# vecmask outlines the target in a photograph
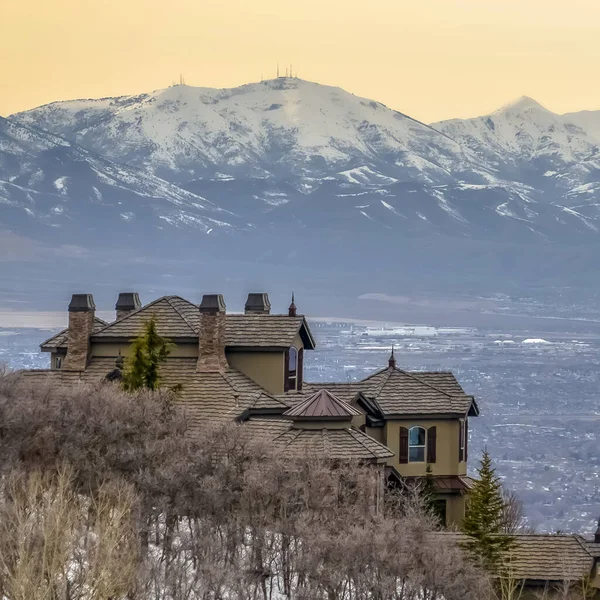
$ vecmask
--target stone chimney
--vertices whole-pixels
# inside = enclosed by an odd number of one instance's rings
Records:
[[[199,356],[197,366],[197,372],[209,373],[214,372],[224,372],[228,366],[225,351],[226,306],[222,294],[211,294],[203,296],[199,309],[200,313],[199,326]]]
[[[91,294],[73,294],[71,301],[68,308],[69,314],[68,337],[68,348],[63,367],[64,369],[73,370],[85,370],[91,354],[91,346],[90,339],[93,329],[95,314],[95,303]]]
[[[257,315],[264,314],[270,314],[271,306],[267,293],[249,293],[245,306],[245,314],[253,314]]]
[[[138,292],[127,292],[125,293],[120,293],[115,307],[116,313],[116,319],[118,320],[142,307]]]

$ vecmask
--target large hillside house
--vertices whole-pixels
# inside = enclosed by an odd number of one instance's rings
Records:
[[[469,417],[478,416],[476,400],[465,392],[451,372],[407,372],[398,367],[392,351],[388,365],[361,381],[346,383],[311,383],[304,380],[304,353],[315,349],[315,341],[305,317],[298,314],[293,300],[286,314],[273,314],[267,293],[249,294],[243,314],[228,314],[222,295],[204,295],[200,306],[177,296],[165,296],[142,307],[137,293],[122,293],[116,304],[116,320],[110,324],[96,317],[93,297],[89,294],[74,294],[70,303],[68,328],[42,343],[41,350],[50,353],[51,369],[26,372],[26,376],[73,384],[117,378],[132,341],[141,331],[145,322],[154,315],[159,333],[176,344],[160,372],[164,386],[177,386],[179,402],[193,425],[223,419],[236,420],[270,440],[284,453],[317,452],[329,457],[370,462],[386,472],[389,482],[413,481],[425,476],[429,464],[438,496],[438,508],[448,523],[459,523],[464,514],[465,492],[472,486],[467,471]]]

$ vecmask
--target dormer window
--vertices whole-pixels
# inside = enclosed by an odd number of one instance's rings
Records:
[[[54,359],[54,368],[56,369],[60,369],[62,365],[62,356],[55,356]]]
[[[425,462],[426,432],[425,428],[421,427],[412,427],[409,431],[409,462]]]
[[[286,351],[285,358],[285,380],[284,384],[285,391],[299,391],[302,389],[303,365],[303,349],[298,349],[293,346]]]

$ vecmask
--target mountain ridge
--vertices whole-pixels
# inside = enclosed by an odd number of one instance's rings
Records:
[[[426,124],[373,100],[356,96],[339,88],[292,78],[281,78],[223,90],[179,85],[135,96],[57,102],[13,115],[3,122],[52,135],[68,145],[61,169],[46,166],[44,150],[33,148],[25,169],[15,166],[18,139],[0,146],[0,202],[13,208],[0,212],[0,228],[23,234],[33,218],[27,192],[19,193],[8,186],[40,176],[55,196],[68,196],[72,219],[48,224],[46,216],[36,223],[50,244],[56,234],[76,236],[78,227],[91,232],[98,217],[127,241],[129,254],[142,252],[165,259],[182,251],[226,261],[230,268],[249,247],[256,260],[287,269],[299,254],[287,247],[301,248],[309,264],[301,271],[308,276],[317,263],[343,273],[353,265],[360,271],[369,271],[370,285],[393,285],[371,269],[387,246],[399,254],[413,253],[411,265],[402,267],[420,282],[419,270],[447,283],[447,269],[472,270],[487,285],[512,286],[506,265],[513,265],[514,276],[534,282],[539,260],[550,261],[558,273],[570,267],[569,280],[589,281],[589,269],[572,270],[571,246],[600,244],[600,137],[596,138],[596,114],[556,115],[529,97],[522,97],[488,115]],[[114,176],[120,184],[102,188],[102,199],[94,198],[98,178]],[[115,192],[128,194],[126,211],[116,207]],[[474,285],[474,274],[458,276],[456,285]],[[488,274],[475,252],[496,264]],[[152,199],[136,205],[140,190]],[[163,241],[155,247],[147,240],[155,234]],[[98,236],[95,249],[102,251],[102,235]],[[543,285],[551,279],[544,270]],[[2,155],[7,166],[2,177]]]

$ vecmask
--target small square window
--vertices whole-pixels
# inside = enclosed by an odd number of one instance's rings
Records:
[[[409,452],[409,462],[425,462],[425,447],[410,447]]]

